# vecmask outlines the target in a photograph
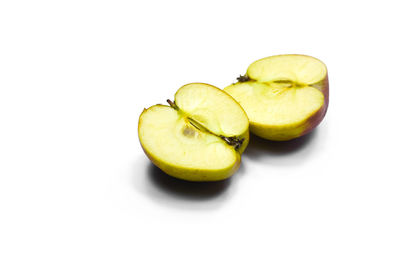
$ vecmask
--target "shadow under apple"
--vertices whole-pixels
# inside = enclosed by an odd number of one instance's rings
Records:
[[[231,177],[225,180],[216,182],[192,182],[178,179],[168,175],[161,170],[143,156],[137,163],[138,168],[135,168],[135,179],[136,187],[141,188],[154,200],[164,205],[181,208],[190,209],[213,209],[222,205],[231,195],[239,180],[246,175],[246,162],[249,161],[261,162],[268,165],[286,166],[295,165],[305,161],[307,157],[318,145],[319,138],[318,137],[318,129],[302,137],[289,141],[270,141],[251,135],[250,142],[246,150],[242,155],[242,161],[239,170]],[[147,160],[147,168],[142,169],[142,174],[138,175],[137,171],[145,162]]]
[[[251,134],[249,144],[244,153],[243,156],[248,159],[258,161],[267,159],[269,163],[277,163],[279,162],[283,164],[297,163],[304,160],[306,155],[312,150],[316,140],[315,140],[318,134],[318,129],[316,129],[308,134],[304,136],[288,141],[270,141]]]
[[[231,183],[231,178],[226,179],[221,181],[213,182],[192,182],[178,179],[168,175],[162,171],[152,163],[149,163],[147,171],[147,176],[152,186],[156,187],[163,192],[167,193],[171,196],[188,200],[206,200],[215,198],[221,195],[227,190]]]

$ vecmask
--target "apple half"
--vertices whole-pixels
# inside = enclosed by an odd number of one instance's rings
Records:
[[[240,166],[241,156],[249,141],[249,121],[246,114],[240,105],[229,95],[223,91],[211,85],[199,83],[192,83],[182,87],[175,93],[175,102],[168,100],[169,106],[159,104],[144,110],[141,114],[139,120],[138,132],[141,145],[148,158],[158,167],[170,176],[191,181],[215,181],[225,179],[233,175]]]
[[[305,135],[314,129],[322,120],[326,113],[329,101],[329,88],[327,68],[324,63],[314,57],[303,55],[288,54],[268,57],[256,61],[249,66],[245,76],[240,76],[237,83],[229,86],[223,89],[229,94],[237,100],[246,112],[250,121],[250,131],[256,135],[269,140],[280,141],[290,140]]]

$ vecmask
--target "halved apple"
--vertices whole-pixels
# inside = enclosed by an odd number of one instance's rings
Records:
[[[166,173],[177,178],[193,181],[215,181],[225,179],[231,176],[240,167],[241,154],[247,146],[249,139],[249,122],[246,114],[239,104],[225,92],[213,86],[207,84],[193,83],[181,87],[176,93],[174,102],[168,100],[170,106],[162,105],[156,105],[144,110],[140,116],[138,130],[140,142],[145,153],[154,164]]]
[[[224,90],[236,99],[241,105],[248,115],[250,122],[250,131],[259,136],[266,139],[278,141],[290,140],[306,134],[315,128],[322,120],[326,113],[329,101],[329,89],[327,69],[324,63],[317,59],[306,55],[294,55],[281,55],[268,57],[254,62],[248,68],[246,75],[238,77],[238,83],[228,86]]]

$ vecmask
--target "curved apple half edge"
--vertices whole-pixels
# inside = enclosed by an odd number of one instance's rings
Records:
[[[329,86],[327,69],[324,63],[314,57],[303,55],[288,54],[290,55],[280,55],[264,58],[254,62],[248,68],[246,75],[237,78],[238,82],[223,89],[238,101],[246,112],[250,121],[250,131],[256,135],[269,140],[278,141],[283,141],[290,140],[305,135],[314,129],[323,119],[327,111],[329,100]]]
[[[241,156],[249,141],[249,121],[246,114],[240,105],[229,95],[223,91],[211,85],[198,83],[192,83],[182,87],[176,92],[174,101],[167,100],[169,106],[163,105],[155,105],[143,111],[140,115],[138,129],[139,139],[144,152],[153,163],[168,175],[185,180],[200,182],[207,181],[215,181],[225,179],[233,175],[240,166]]]

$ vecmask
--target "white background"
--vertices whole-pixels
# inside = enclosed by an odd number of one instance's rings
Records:
[[[399,9],[394,1],[85,1],[13,1],[0,2],[0,266],[319,266],[400,266],[400,211],[399,132],[400,68]],[[226,182],[215,184],[191,184],[171,179],[152,166],[142,151],[137,136],[138,117],[143,109],[171,98],[179,87],[190,82],[206,82],[222,88],[233,82],[253,60],[280,53],[310,54],[325,62],[329,71],[331,100],[327,115],[317,130],[308,136],[292,142],[277,144],[253,138],[243,158],[240,170]]]

